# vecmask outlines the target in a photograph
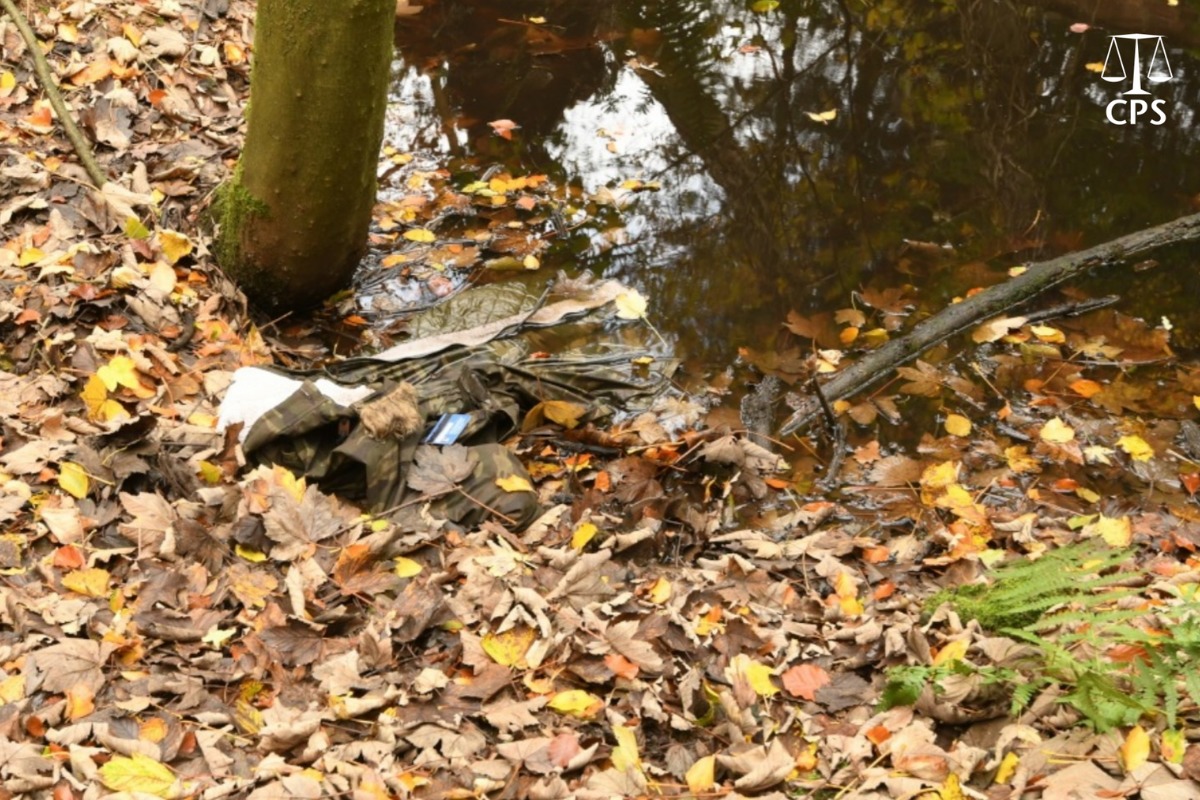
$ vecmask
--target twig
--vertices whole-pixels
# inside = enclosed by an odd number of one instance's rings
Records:
[[[13,0],[0,0],[0,7],[12,17],[16,25],[33,57],[36,74],[66,134],[96,189],[101,189],[109,180],[97,162],[89,144],[78,127],[65,103],[35,34],[28,22]]]
[[[812,381],[812,388],[818,399],[828,427],[833,445],[833,453],[827,467],[826,475],[816,485],[827,490],[834,488],[837,483],[837,477],[843,461],[846,448],[846,442],[845,429],[838,420],[832,408],[829,404],[815,376]]]

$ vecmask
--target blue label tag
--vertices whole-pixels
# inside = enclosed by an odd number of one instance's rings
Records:
[[[436,445],[450,445],[456,442],[467,426],[471,418],[469,414],[446,414],[441,416],[437,422],[424,439],[424,443]]]

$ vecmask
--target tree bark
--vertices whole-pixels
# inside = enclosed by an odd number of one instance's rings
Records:
[[[234,174],[221,189],[216,204],[218,263],[252,301],[273,311],[300,310],[314,305],[346,286],[365,251],[375,197],[379,147],[382,141],[390,76],[395,0],[260,0],[256,18],[255,46],[245,148]]]
[[[819,388],[826,402],[845,399],[877,383],[890,375],[893,370],[948,338],[1012,308],[1053,287],[1092,268],[1117,263],[1165,245],[1200,240],[1200,213],[1134,233],[1077,253],[1069,254],[1031,266],[1021,276],[987,289],[945,309],[920,323],[904,336],[889,342],[838,373]],[[803,405],[792,414],[780,429],[781,435],[788,435],[804,428],[822,416],[821,399],[816,396],[804,399]]]

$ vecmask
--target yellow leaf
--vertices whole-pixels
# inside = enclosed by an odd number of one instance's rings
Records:
[[[1147,762],[1150,750],[1150,739],[1148,734],[1140,725],[1136,725],[1130,731],[1119,750],[1121,766],[1126,773],[1130,773]]]
[[[87,473],[81,465],[73,462],[61,462],[57,481],[59,486],[68,493],[78,499],[82,499],[88,494],[90,483]]]
[[[945,780],[938,791],[938,796],[939,800],[966,800],[965,795],[961,787],[960,780],[956,774],[950,773]]]
[[[972,427],[970,420],[963,416],[956,414],[949,414],[946,419],[944,424],[946,432],[957,437],[966,437],[971,433]]]
[[[1065,336],[1062,331],[1050,326],[1036,325],[1032,325],[1030,329],[1037,338],[1044,342],[1054,344],[1065,343]]]
[[[1200,411],[1200,395],[1194,395],[1193,398],[1193,403],[1196,408]]]
[[[187,236],[170,230],[163,230],[158,237],[162,251],[169,264],[173,265],[193,251],[193,244]]]
[[[131,239],[138,240],[148,239],[151,233],[147,227],[139,218],[132,216],[127,218],[123,229],[126,236]]]
[[[948,643],[938,651],[937,655],[933,658],[933,666],[941,666],[958,662],[963,660],[966,654],[969,643],[966,639],[960,639]]]
[[[1062,419],[1055,417],[1047,422],[1041,429],[1038,436],[1044,441],[1055,444],[1064,444],[1072,441],[1075,437],[1075,432],[1073,428],[1065,423]]]
[[[927,468],[923,471],[920,482],[923,488],[931,490],[943,488],[956,482],[959,468],[958,462],[948,461]]]
[[[423,566],[415,560],[404,557],[397,557],[394,559],[395,565],[393,573],[402,578],[411,578],[422,572]]]
[[[1153,448],[1143,439],[1136,435],[1128,435],[1120,438],[1116,445],[1125,452],[1135,461],[1149,461],[1155,454]]]
[[[428,243],[436,241],[436,236],[433,232],[426,229],[417,228],[405,231],[403,237],[411,241],[422,243]]]
[[[578,550],[582,550],[595,536],[598,532],[597,526],[590,522],[585,522],[578,526],[573,533],[571,541],[571,548]]]
[[[1090,62],[1084,65],[1086,70],[1098,73],[1104,73],[1104,62]]]
[[[1015,753],[1009,752],[1003,758],[997,770],[995,777],[996,784],[1007,784],[1011,781],[1020,762],[1019,756]]]
[[[540,268],[540,263],[536,256],[531,254],[524,257],[522,264],[526,270],[536,270]]]
[[[199,477],[206,483],[210,485],[215,485],[221,482],[223,475],[220,467],[206,460],[202,460],[199,465]]]
[[[245,545],[238,543],[235,548],[235,553],[241,558],[252,563],[259,563],[264,562],[267,558],[266,554]]]
[[[687,771],[685,778],[689,791],[693,794],[707,793],[715,787],[715,756],[709,755],[697,760]]]
[[[837,115],[837,109],[832,109],[824,112],[805,112],[808,117],[813,121],[825,124],[835,119]]]
[[[25,677],[18,673],[10,676],[0,681],[0,702],[7,703],[12,703],[24,699],[25,695]]]
[[[8,96],[16,86],[16,82],[15,75],[11,72],[6,70],[0,73],[0,97]]]
[[[742,675],[750,687],[761,697],[771,697],[780,691],[771,680],[774,670],[770,667],[755,660],[744,654],[739,654],[730,661],[729,672],[733,675]]]
[[[89,715],[95,710],[94,694],[87,684],[76,684],[66,691],[66,711],[69,720],[74,721],[78,720]]]
[[[531,628],[524,626],[519,626],[498,634],[488,633],[483,638],[481,644],[483,650],[497,663],[505,667],[523,666],[525,655],[536,638],[536,632]]]
[[[155,396],[155,392],[147,388],[142,384],[135,363],[127,356],[119,355],[113,357],[108,364],[99,368],[96,373],[108,391],[114,391],[119,385],[129,389],[138,397],[144,399]]]
[[[506,492],[534,491],[533,487],[527,479],[521,476],[516,475],[512,475],[495,479],[495,484]]]
[[[665,603],[671,597],[672,591],[672,585],[670,581],[660,576],[651,586],[647,594],[648,599],[654,604],[661,605]]]
[[[303,501],[303,498],[306,492],[306,483],[303,476],[297,476],[285,467],[276,464],[273,468],[273,475],[277,484],[292,496],[298,503]]]
[[[128,413],[120,403],[108,398],[108,392],[102,379],[98,375],[92,374],[88,379],[81,393],[87,412],[89,420],[106,422],[129,417]]]
[[[613,749],[611,756],[614,768],[621,772],[632,770],[640,772],[642,768],[635,730],[622,724],[613,729],[614,738],[618,741],[617,747]]]
[[[98,769],[101,783],[110,790],[122,792],[137,792],[149,794],[162,798],[169,798],[178,794],[175,776],[168,767],[149,757],[136,752],[132,757],[116,756]]]
[[[618,318],[631,320],[645,318],[647,308],[647,299],[636,290],[632,290],[618,294],[614,301]]]
[[[111,576],[107,570],[96,568],[74,570],[63,576],[62,581],[64,588],[82,595],[95,598],[102,598],[108,596],[108,584]]]
[[[605,707],[602,699],[584,690],[567,690],[556,694],[548,703],[549,708],[562,714],[582,719],[587,719],[595,716]]]
[[[26,247],[20,254],[18,258],[18,266],[22,267],[37,263],[45,257],[45,253],[37,247]]]
[[[551,400],[539,403],[546,418],[568,429],[572,429],[578,426],[582,416],[587,413],[586,407],[572,402]]]
[[[1163,760],[1169,763],[1177,764],[1181,763],[1188,747],[1188,743],[1185,735],[1182,731],[1171,729],[1162,732],[1160,746],[1160,753]]]
[[[1132,542],[1132,526],[1129,517],[1110,518],[1101,514],[1097,521],[1084,526],[1082,534],[1089,537],[1100,536],[1109,545],[1113,547],[1126,547]]]

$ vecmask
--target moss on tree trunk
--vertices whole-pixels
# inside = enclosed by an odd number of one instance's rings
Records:
[[[347,285],[364,252],[375,197],[378,156],[383,134],[392,51],[395,0],[259,0],[256,22],[255,48],[245,148],[235,174],[220,190],[216,209],[218,222],[217,257],[222,269],[241,286],[252,301],[273,310],[301,309],[313,306]]]

